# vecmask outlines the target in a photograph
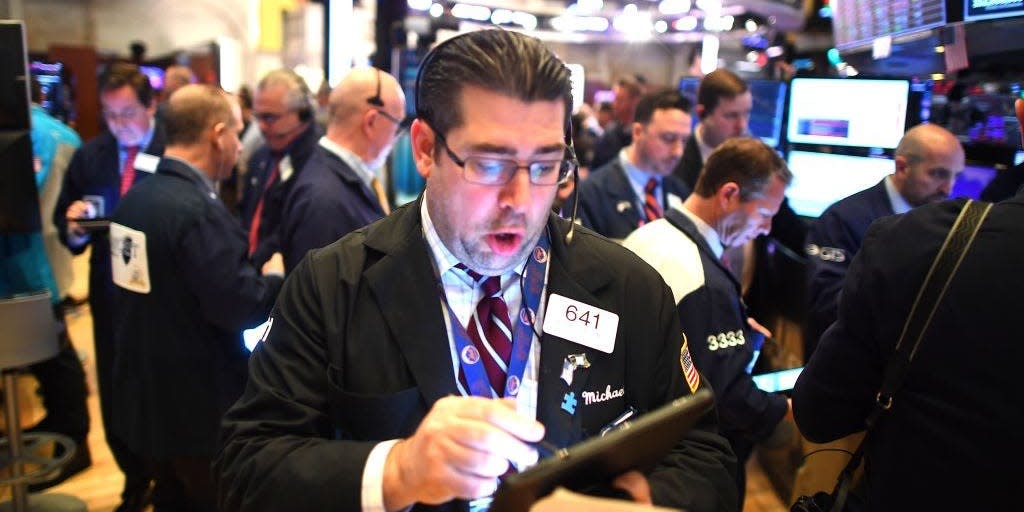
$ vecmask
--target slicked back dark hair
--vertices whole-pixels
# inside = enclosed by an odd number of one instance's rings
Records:
[[[654,92],[643,95],[638,102],[634,118],[634,122],[645,124],[649,123],[653,115],[656,110],[677,109],[690,114],[691,106],[690,101],[675,90],[671,89],[664,89],[659,91]]]
[[[736,74],[726,69],[720,68],[704,76],[698,87],[697,103],[704,106],[702,118],[712,113],[722,99],[731,99],[750,90],[747,83]]]
[[[460,101],[462,91],[465,86],[474,86],[526,102],[561,100],[565,103],[566,144],[570,141],[569,128],[572,104],[570,74],[563,62],[538,39],[520,33],[496,29],[490,29],[460,35],[438,45],[424,60],[417,79],[416,101],[417,117],[425,121],[441,136],[463,123]]]
[[[136,65],[123,62],[116,62],[109,66],[100,79],[100,92],[109,92],[129,85],[134,91],[140,103],[145,107],[149,107],[154,99],[154,91],[147,76],[141,72]]]
[[[763,194],[770,182],[772,176],[777,176],[784,184],[789,185],[792,180],[792,174],[783,160],[775,151],[758,139],[745,137],[728,138],[709,155],[694,187],[694,193],[703,198],[712,197],[722,185],[732,181],[739,185],[741,201],[746,201],[757,195]]]

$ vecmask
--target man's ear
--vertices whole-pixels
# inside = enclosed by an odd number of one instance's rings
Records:
[[[719,205],[723,211],[731,211],[734,209],[734,205],[738,205],[741,201],[739,184],[732,182],[726,182],[718,188],[716,195]]]
[[[900,155],[894,156],[895,173],[901,177],[907,173],[909,169],[909,164],[908,160],[906,156]]]
[[[705,106],[702,104],[697,103],[694,110],[699,120],[700,119],[704,116],[705,109]]]
[[[373,140],[373,124],[377,121],[377,117],[379,117],[379,113],[374,108],[367,108],[364,112],[361,118],[361,129],[365,137],[369,140]]]
[[[425,179],[429,178],[434,162],[435,140],[436,136],[434,130],[428,125],[420,119],[416,119],[412,124],[410,128],[410,137],[414,158],[419,174]]]
[[[226,123],[222,122],[218,122],[211,127],[208,132],[211,144],[217,149],[219,150],[223,149],[222,137],[228,128]]]
[[[642,123],[633,121],[631,124],[631,129],[632,141],[636,142],[644,131],[644,126]]]

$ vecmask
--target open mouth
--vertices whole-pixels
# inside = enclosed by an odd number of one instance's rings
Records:
[[[508,255],[515,254],[520,247],[523,237],[521,233],[507,232],[500,232],[487,235],[486,240],[492,251],[500,255]]]

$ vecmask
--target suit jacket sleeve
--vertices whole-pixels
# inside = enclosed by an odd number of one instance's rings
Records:
[[[344,305],[326,311],[308,256],[290,275],[283,288],[265,341],[258,346],[251,357],[247,386],[241,398],[226,414],[222,424],[222,447],[214,466],[214,478],[218,480],[219,508],[224,511],[274,511],[295,509],[297,498],[310,510],[359,510],[362,469],[375,442],[338,440],[332,424],[329,402],[331,368],[328,362],[326,343],[330,333],[325,332],[326,317],[344,309]],[[323,276],[328,281],[339,277]]]
[[[808,308],[805,335],[805,344],[813,349],[823,333],[835,320],[839,297],[851,260],[860,247],[860,242],[853,229],[841,216],[830,210],[824,213],[813,226],[808,236],[807,245],[816,245],[819,249],[818,254],[809,254]],[[830,248],[821,253],[820,248]]]
[[[887,243],[882,228],[894,218],[881,219],[869,229],[862,248],[852,262],[843,290],[836,323],[826,330],[816,350],[798,380],[793,395],[794,417],[803,435],[813,442],[830,441],[864,429],[864,421],[874,406],[874,397],[878,390],[887,355],[871,331],[879,320],[872,295],[885,289],[879,280],[879,268],[885,264]]]
[[[81,199],[84,193],[80,181],[81,177],[86,171],[86,164],[83,149],[79,148],[74,154],[65,175],[54,211],[52,219],[57,231],[60,241],[74,254],[81,254],[88,244],[76,245],[70,245],[68,238],[66,214],[68,207],[75,201]]]
[[[746,368],[750,361],[750,351],[733,349],[738,340],[759,347],[763,337],[749,329],[743,324],[737,312],[729,310],[736,299],[729,297],[714,297],[714,291],[705,285],[681,299],[678,309],[684,332],[690,337],[689,346],[697,366],[709,380],[719,401],[719,411],[722,429],[727,432],[738,434],[756,443],[770,435],[786,413],[787,406],[785,397],[771,394],[757,388]]]
[[[684,438],[648,477],[655,503],[669,503],[693,512],[739,510],[738,497],[735,482],[736,460],[726,440],[718,435],[717,414],[709,413]],[[689,394],[690,390],[683,376],[680,364],[681,330],[673,298],[667,286],[663,286],[659,312],[659,325],[664,326],[659,357],[661,361],[674,361],[673,365],[653,364],[642,370],[650,376],[650,368],[669,368],[668,374],[650,380],[668,382],[671,395],[668,400],[677,396]],[[701,387],[710,387],[708,379],[701,375]]]
[[[320,197],[320,193],[312,187],[295,188],[292,192],[282,220],[281,240],[283,244],[282,248],[285,258],[286,269],[290,270],[298,265],[308,251],[326,246],[347,234],[366,225],[360,220],[366,215],[357,203],[358,198],[328,200]]]
[[[202,219],[192,225],[185,233],[178,248],[183,267],[189,269],[183,276],[192,292],[199,300],[201,309],[209,322],[228,331],[235,331],[256,326],[266,320],[282,283],[282,278],[278,276],[261,276],[246,257],[246,247],[241,230],[225,210],[221,213],[207,208]]]

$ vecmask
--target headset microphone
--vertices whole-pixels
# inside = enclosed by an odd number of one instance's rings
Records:
[[[573,205],[572,214],[570,218],[570,227],[565,237],[565,244],[568,245],[572,242],[577,219],[577,215],[579,199],[578,178],[578,167],[573,172]]]

